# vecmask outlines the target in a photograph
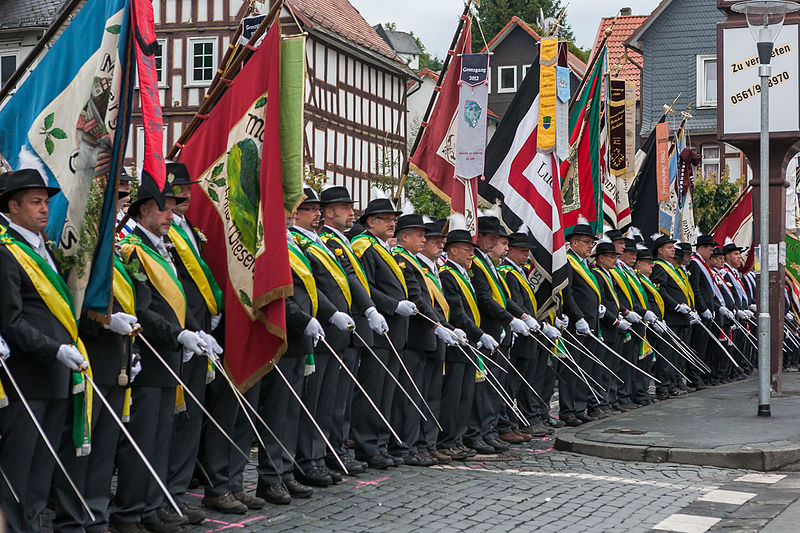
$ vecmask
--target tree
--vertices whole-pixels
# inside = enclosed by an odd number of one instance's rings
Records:
[[[476,9],[477,15],[480,24],[480,28],[476,22],[472,32],[472,45],[474,53],[484,48],[484,42],[479,29],[482,30],[487,42],[495,35],[515,16],[523,20],[541,34],[541,29],[538,25],[542,14],[546,17],[558,17],[563,8],[561,0],[483,0]],[[566,22],[566,14],[561,20],[560,37],[573,42],[574,36],[571,26]]]
[[[704,179],[700,174],[700,168],[694,187],[693,202],[695,221],[697,226],[703,234],[709,233],[720,220],[739,195],[741,186],[741,180],[731,182],[728,178],[728,166],[717,184],[714,175]]]
[[[421,39],[415,35],[413,31],[409,32],[420,50],[419,65],[419,70],[426,68],[437,73],[443,68],[443,60],[430,54]],[[382,24],[384,28],[390,31],[398,31],[396,22],[387,22]]]

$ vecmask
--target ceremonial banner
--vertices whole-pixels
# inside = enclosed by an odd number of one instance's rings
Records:
[[[603,218],[606,223],[615,228],[617,227],[617,213],[616,209],[617,187],[617,178],[609,172],[608,161],[608,148],[609,144],[608,133],[608,115],[609,107],[606,105],[603,110],[600,121],[600,166]]]
[[[0,105],[0,151],[15,171],[21,168],[37,168],[51,185],[61,187],[61,193],[50,199],[47,235],[57,245],[60,268],[68,274],[68,285],[73,297],[74,312],[79,316],[83,308],[105,316],[110,308],[116,202],[116,182],[130,119],[133,65],[130,43],[131,14],[127,0],[88,0],[77,4],[50,41],[35,56],[13,92]]]
[[[466,54],[461,57],[460,78],[458,82],[459,88],[459,103],[457,117],[456,156],[454,175],[459,178],[473,178],[483,176],[484,168],[484,154],[486,143],[486,132],[488,97],[488,78],[489,54]]]
[[[605,65],[606,49],[604,49],[586,83],[585,87],[570,116],[570,157],[562,162],[559,174],[562,178],[561,188],[563,211],[563,222],[565,231],[570,227],[576,225],[579,216],[584,216],[589,222],[594,230],[598,231],[602,226],[602,203],[599,136],[601,102],[601,87]]]
[[[551,37],[540,40],[540,53],[539,57],[540,71],[539,94],[539,119],[537,140],[539,152],[546,153],[553,151],[556,140],[556,122],[555,117],[556,113],[557,91],[556,87],[558,46],[558,37]]]
[[[751,252],[753,245],[753,220],[752,203],[753,199],[752,188],[747,187],[740,195],[711,232],[718,243],[724,243],[726,237],[730,237],[736,245],[747,249],[742,255],[746,255],[745,270],[749,269],[753,262],[753,256]]]
[[[281,43],[281,57],[280,134],[284,209],[291,213],[302,200],[303,195],[302,186],[304,174],[303,151],[305,79],[305,37],[301,35],[284,37]]]
[[[626,194],[629,189],[636,172],[635,164],[636,142],[636,84],[626,81],[625,86],[625,135],[626,169],[625,178],[627,183],[626,188]]]
[[[286,348],[284,297],[291,294],[292,282],[285,232],[279,122],[280,96],[280,27],[274,23],[260,45],[180,153],[179,159],[187,165],[190,175],[200,181],[194,187],[193,199],[188,215],[207,237],[205,256],[213,274],[223,291],[225,312],[225,365],[239,388],[245,390],[257,382],[274,364]]]
[[[656,148],[656,165],[657,201],[662,202],[669,200],[669,125],[665,122],[661,122],[655,126]]]
[[[558,66],[556,70],[557,97],[556,104],[556,155],[561,160],[569,158],[569,111],[570,89],[570,71],[568,67]]]
[[[608,120],[609,132],[608,130],[609,142],[608,150],[609,170],[614,177],[624,177],[627,170],[626,154],[625,93],[625,80],[619,79],[611,79],[609,83],[609,101],[608,105],[609,111]]]
[[[800,280],[800,241],[794,236],[786,232],[785,239],[785,267],[787,272],[796,280]],[[791,285],[794,285],[793,280]]]
[[[644,235],[651,235],[659,230],[658,211],[658,186],[656,176],[656,137],[654,128],[635,155],[635,176],[628,194],[630,205],[631,224],[641,230]],[[664,122],[665,116],[661,116],[659,123]]]
[[[682,151],[685,146],[685,119],[684,119],[675,135],[669,150],[669,161],[668,165],[669,181],[669,197],[667,201],[659,204],[659,217],[660,231],[679,239],[681,232],[681,211],[682,205],[679,193],[678,166],[678,154]]]
[[[561,217],[561,197],[557,163],[552,153],[544,154],[538,150],[539,113],[540,107],[538,88],[539,77],[537,61],[533,61],[531,68],[506,112],[487,148],[487,161],[486,172],[488,181],[482,181],[479,186],[480,195],[491,204],[501,199],[503,204],[502,214],[504,223],[512,229],[519,228],[522,222],[528,227],[529,238],[538,245],[532,253],[533,266],[529,279],[534,289],[538,306],[537,313],[539,317],[546,316],[557,304],[558,294],[567,282],[567,261]]]

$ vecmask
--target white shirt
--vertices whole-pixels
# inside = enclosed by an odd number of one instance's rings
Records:
[[[438,279],[439,278],[438,269],[433,261],[423,254],[419,252],[416,256],[418,260],[420,260],[423,265],[427,267],[430,272]]]
[[[373,235],[380,245],[384,247],[387,251],[391,253],[391,249],[388,244],[388,243],[384,241],[378,237],[374,235]]]
[[[352,252],[352,247],[350,242],[343,233],[342,233],[337,229],[333,227],[328,225],[324,225],[324,228],[329,230],[335,234]]]
[[[310,240],[324,247],[324,244],[318,234],[314,232],[295,225],[292,229],[301,233],[307,237]]]
[[[195,238],[194,231],[186,221],[184,217],[177,215],[173,214],[173,221],[179,225],[186,233],[191,243],[195,250],[199,254],[200,249],[197,242]]]
[[[170,255],[167,250],[163,238],[157,236],[148,230],[141,224],[138,226],[145,235],[149,238],[155,249],[170,266],[174,274],[177,276],[177,271]]]
[[[496,279],[499,279],[499,275],[496,269],[492,260],[488,255],[478,248],[476,246],[475,250],[475,254],[480,254],[485,263],[487,263],[491,269]]]
[[[57,272],[59,272],[50,254],[47,249],[45,241],[40,234],[31,231],[9,220],[9,228],[14,230],[20,234],[27,242],[41,257],[45,259],[50,266]]]
[[[468,273],[466,269],[454,261],[448,260],[447,263],[448,264],[455,267],[462,275],[462,276],[469,286],[472,287],[471,280]]]

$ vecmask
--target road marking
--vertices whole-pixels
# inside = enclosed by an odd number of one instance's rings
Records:
[[[681,514],[677,513],[668,517],[653,527],[653,529],[662,530],[680,533],[703,533],[720,521],[719,518],[706,517],[700,516]]]
[[[782,480],[788,476],[780,474],[769,474],[753,473],[751,474],[747,474],[735,479],[734,481],[741,482],[772,484]]]
[[[756,493],[745,492],[724,490],[713,490],[698,498],[698,501],[703,501],[727,504],[741,505],[756,496]]]

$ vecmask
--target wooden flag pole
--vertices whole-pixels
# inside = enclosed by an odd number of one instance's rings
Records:
[[[597,49],[598,51],[592,58],[592,60],[579,84],[578,88],[575,93],[575,95],[570,104],[570,113],[572,110],[576,102],[580,100],[582,92],[591,73],[592,73],[598,58],[606,44],[607,40],[612,33],[615,24],[619,16],[619,12],[612,21],[611,25],[605,30],[603,39]]]
[[[456,54],[455,49],[465,21],[469,15],[472,0],[467,0],[464,10],[459,20],[459,23],[444,61],[444,63],[418,131],[415,140],[409,153],[405,160],[398,185],[395,193],[393,199],[396,204],[399,201],[401,192],[406,182],[409,170],[409,159],[413,156],[417,149],[433,109],[435,102],[445,76],[448,71],[451,59]]]

